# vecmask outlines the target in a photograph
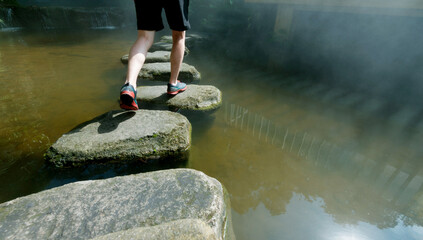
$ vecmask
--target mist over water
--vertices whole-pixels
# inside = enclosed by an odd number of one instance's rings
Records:
[[[384,98],[392,103],[420,105],[420,95],[423,89],[422,78],[423,48],[421,44],[423,37],[423,12],[418,4],[409,2],[397,3],[387,2],[385,7],[384,3],[361,2],[350,1],[352,6],[348,6],[348,2],[333,1],[324,5],[317,2],[304,1],[258,1],[263,3],[239,3],[240,6],[219,14],[219,23],[225,23],[225,27],[221,30],[224,34],[219,36],[227,50],[232,57],[238,55],[248,57],[251,63],[272,66],[274,69],[308,75],[318,81],[358,91]],[[284,20],[286,25],[278,24],[278,18]],[[283,25],[280,30],[278,25]]]
[[[348,87],[352,87],[370,94],[379,94],[383,97],[393,99],[402,102],[414,102],[421,103],[420,99],[422,87],[422,63],[423,49],[421,45],[423,38],[423,18],[411,16],[388,16],[381,14],[332,13],[303,11],[295,18],[292,37],[294,43],[290,50],[290,57],[294,61],[290,64],[310,68],[310,72],[316,73],[321,77],[332,83]]]

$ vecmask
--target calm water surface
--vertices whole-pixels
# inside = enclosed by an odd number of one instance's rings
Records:
[[[193,144],[189,160],[186,164],[159,166],[81,168],[73,170],[55,170],[44,166],[43,155],[47,148],[63,134],[79,124],[118,107],[117,100],[119,89],[125,77],[125,66],[121,64],[119,58],[128,51],[135,36],[132,32],[114,31],[64,32],[49,31],[41,33],[7,32],[0,33],[0,162],[0,202],[68,183],[88,179],[98,179],[132,173],[177,167],[187,167],[200,170],[222,182],[229,191],[232,202],[234,229],[238,239],[423,239],[423,177],[421,169],[422,147],[422,110],[417,106],[399,106],[387,100],[335,86],[330,86],[310,76],[291,76],[228,60],[207,45],[194,47],[185,62],[195,65],[202,74],[202,84],[212,84],[221,89],[224,97],[223,107],[212,115],[186,113],[193,126]]]

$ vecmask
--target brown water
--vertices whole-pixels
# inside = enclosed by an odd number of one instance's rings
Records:
[[[0,104],[1,108],[0,131],[0,202],[71,182],[88,179],[97,179],[138,172],[177,167],[187,167],[200,170],[222,182],[229,191],[232,202],[234,229],[238,239],[421,239],[423,235],[423,177],[421,169],[423,120],[419,106],[399,106],[385,99],[324,84],[310,76],[292,76],[260,69],[225,59],[208,46],[194,48],[186,60],[202,73],[202,84],[213,84],[222,90],[224,99],[223,107],[212,115],[186,113],[193,126],[193,145],[187,165],[85,168],[73,170],[57,170],[46,167],[42,156],[46,149],[64,133],[81,123],[110,110],[118,108],[117,95],[125,75],[125,68],[118,59],[129,50],[135,34],[114,30],[110,31],[28,33],[22,32],[0,33]]]

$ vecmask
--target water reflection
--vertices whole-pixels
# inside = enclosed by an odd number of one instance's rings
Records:
[[[335,125],[327,125],[331,117],[320,114],[318,119],[311,113],[303,113],[304,122],[297,116],[299,109],[293,106],[286,106],[282,113],[284,119],[276,124],[270,120],[239,105],[226,103],[220,113],[220,122],[203,137],[210,147],[207,151],[207,157],[199,148],[194,153],[193,160],[202,159],[202,162],[191,162],[192,167],[200,169],[218,177],[229,190],[234,210],[240,214],[246,214],[261,205],[265,206],[272,216],[287,215],[289,203],[299,192],[309,201],[317,197],[326,204],[320,206],[337,224],[357,224],[363,222],[382,229],[393,228],[400,224],[407,226],[422,225],[421,216],[423,212],[419,207],[422,196],[423,177],[420,168],[406,165],[416,166],[420,160],[413,158],[395,159],[398,155],[392,153],[406,146],[394,145],[385,139],[384,143],[392,145],[376,147],[375,143],[369,148],[357,145],[357,135],[348,135],[344,133],[345,129]],[[397,150],[390,151],[392,154],[388,160],[386,155],[377,155],[373,153],[393,147]],[[379,136],[372,135],[372,140],[382,141],[386,136],[379,131]],[[303,239],[301,238],[291,238],[283,236],[260,239]],[[326,132],[331,130],[332,134],[319,134],[320,131]],[[327,226],[333,234],[336,227]],[[326,235],[312,239],[328,239]],[[303,216],[302,220],[294,221],[299,222],[306,221],[307,217]],[[234,226],[246,227],[238,222]],[[334,141],[341,136],[343,141]],[[301,208],[296,208],[297,212],[302,212]]]
[[[331,85],[309,74],[289,76],[283,73],[242,67],[229,61],[225,61],[218,55],[204,59],[202,53],[195,56],[195,51],[191,56],[202,73],[202,77],[223,90],[225,103],[217,113],[215,123],[199,139],[194,135],[192,151],[189,166],[201,170],[223,182],[229,191],[235,214],[247,219],[259,215],[258,206],[264,206],[271,216],[283,216],[287,214],[288,204],[296,193],[308,199],[322,199],[322,210],[336,222],[327,226],[329,232],[334,233],[337,229],[335,225],[356,225],[362,223],[368,224],[374,235],[391,228],[408,233],[422,225],[423,175],[421,171],[422,143],[421,127],[423,123],[421,106],[396,103],[395,99],[389,99],[336,85]],[[244,225],[242,221],[234,221],[235,230],[241,239],[266,239],[270,231],[260,231],[268,226],[255,217],[255,228]],[[282,228],[283,223],[278,222],[272,225],[279,236],[273,239],[303,239],[289,236],[290,232],[301,233],[287,227],[283,234],[277,230]],[[304,218],[292,220],[291,226],[308,220]],[[201,123],[193,123],[193,127],[201,128]],[[385,239],[397,239],[387,234]],[[309,239],[328,239],[317,236]]]
[[[237,237],[241,239],[265,239],[269,240],[284,239],[315,239],[338,240],[380,240],[391,239],[400,240],[407,239],[411,240],[416,239],[421,239],[423,232],[423,228],[416,226],[407,226],[401,219],[395,227],[379,230],[377,227],[362,221],[352,224],[340,224],[334,219],[332,215],[325,212],[325,203],[323,199],[319,198],[307,198],[300,194],[295,193],[292,197],[287,205],[287,210],[285,214],[281,215],[272,215],[263,204],[259,204],[254,210],[250,210],[242,215],[235,212],[232,216],[235,222],[241,224],[246,231],[238,232]]]

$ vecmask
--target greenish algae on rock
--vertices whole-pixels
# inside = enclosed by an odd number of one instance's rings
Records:
[[[205,85],[194,85],[192,84],[187,86],[187,90],[178,94],[175,96],[170,96],[166,94],[167,88],[166,86],[143,86],[137,88],[137,99],[143,102],[147,102],[155,104],[161,104],[181,109],[194,110],[204,111],[208,110],[212,110],[216,109],[220,107],[222,102],[222,94],[220,90],[213,86]]]
[[[160,81],[169,82],[171,70],[169,61],[166,63],[150,63],[144,64],[139,74],[139,78],[144,79],[156,81]],[[200,73],[197,70],[194,66],[189,65],[182,62],[179,74],[179,80],[187,82],[199,81],[201,77]]]
[[[211,228],[217,239],[235,239],[231,228],[230,203],[226,195],[225,188],[216,179],[209,177],[200,171],[185,169],[175,169],[113,178],[109,179],[78,182],[47,190],[0,204],[0,239],[89,239],[109,234],[142,227],[156,226],[160,229],[172,229],[173,222],[184,219],[197,219],[206,224]],[[187,229],[183,222],[179,222],[175,228]]]
[[[92,120],[82,124],[64,135],[60,138],[50,147],[45,155],[46,159],[58,167],[76,166],[101,162],[116,162],[156,159],[162,159],[184,157],[191,145],[191,125],[187,119],[180,114],[167,111],[156,111],[146,110],[130,111],[116,110],[104,114]]]
[[[155,226],[135,228],[114,233],[109,234],[91,239],[94,240],[117,240],[115,239],[124,240],[158,240],[162,239],[183,240],[218,240],[218,239],[212,228],[203,221],[198,219],[184,219],[170,222]]]

